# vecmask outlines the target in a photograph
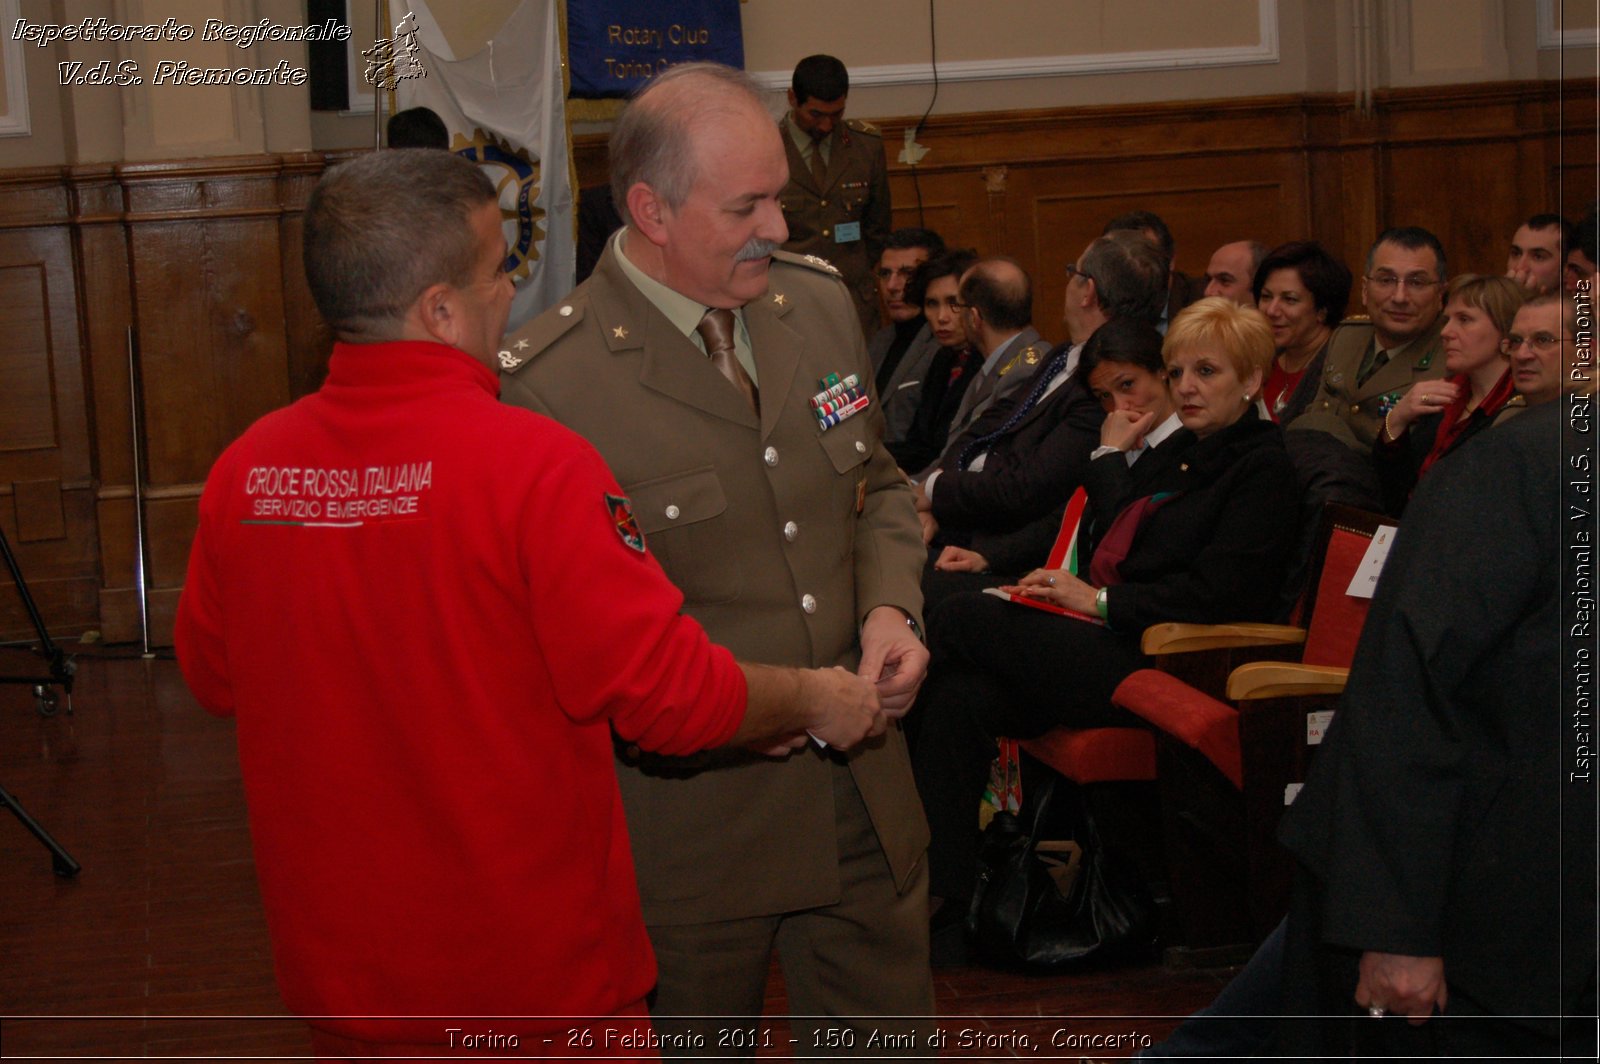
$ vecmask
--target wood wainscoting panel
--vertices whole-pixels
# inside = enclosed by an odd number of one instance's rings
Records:
[[[56,175],[54,188],[36,180],[0,181],[0,247],[0,320],[5,326],[5,343],[0,348],[0,523],[12,545],[32,596],[51,635],[87,630],[96,622],[95,588],[98,584],[96,526],[93,520],[90,444],[71,231],[64,210],[66,198]],[[0,641],[32,637],[32,625],[21,599],[10,586],[10,573],[0,572]],[[30,512],[26,488],[20,505],[12,485],[49,483],[59,495],[59,515]],[[40,214],[18,210],[11,194]]]
[[[49,325],[49,311],[43,262],[0,266],[0,321],[6,322],[6,343],[0,347],[0,452],[54,451],[58,444],[52,380],[53,372]]]

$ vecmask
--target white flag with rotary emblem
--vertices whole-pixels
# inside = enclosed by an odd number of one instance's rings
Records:
[[[566,296],[573,288],[575,253],[573,197],[557,0],[523,0],[485,42],[464,14],[472,5],[440,4],[444,27],[422,0],[393,0],[390,14],[414,13],[423,76],[405,78],[396,87],[397,108],[428,107],[438,114],[450,133],[450,150],[478,162],[498,188],[509,252],[507,268],[516,285],[508,332]],[[470,38],[473,53],[458,58],[450,40],[453,33]]]

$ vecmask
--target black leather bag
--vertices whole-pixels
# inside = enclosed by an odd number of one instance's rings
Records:
[[[996,813],[981,841],[978,878],[965,924],[975,951],[990,961],[1044,970],[1078,966],[1147,948],[1154,943],[1157,923],[1154,903],[1137,869],[1104,848],[1087,808],[1082,809],[1078,841],[1083,853],[1077,872],[1065,894],[1059,889],[1051,858],[1039,852],[1039,838],[1057,782],[1054,776],[1032,794],[1033,816],[1029,826],[1013,813]]]

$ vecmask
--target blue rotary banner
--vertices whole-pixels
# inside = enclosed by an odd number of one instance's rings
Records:
[[[679,63],[708,60],[743,69],[744,61],[738,0],[567,0],[569,79],[572,98],[610,98],[626,96],[654,74]]]

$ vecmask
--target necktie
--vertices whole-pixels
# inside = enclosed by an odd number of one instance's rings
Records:
[[[1389,354],[1375,343],[1373,352],[1369,353],[1358,374],[1357,381],[1357,387],[1363,386],[1371,376],[1384,366],[1389,359]]]
[[[696,328],[703,340],[709,357],[712,363],[745,397],[753,409],[759,414],[759,397],[756,387],[736,357],[734,338],[734,316],[732,310],[724,308],[710,308]]]
[[[811,157],[810,162],[812,175],[819,191],[826,191],[827,162],[823,155],[821,141],[813,141],[811,148]]]
[[[1037,374],[1034,384],[1023,402],[1018,405],[999,428],[974,440],[964,448],[958,459],[958,468],[966,469],[974,459],[995,441],[1007,433],[1029,413],[1042,398],[1049,385],[1065,365],[1070,351],[1070,345],[1063,345],[1057,353]]]

